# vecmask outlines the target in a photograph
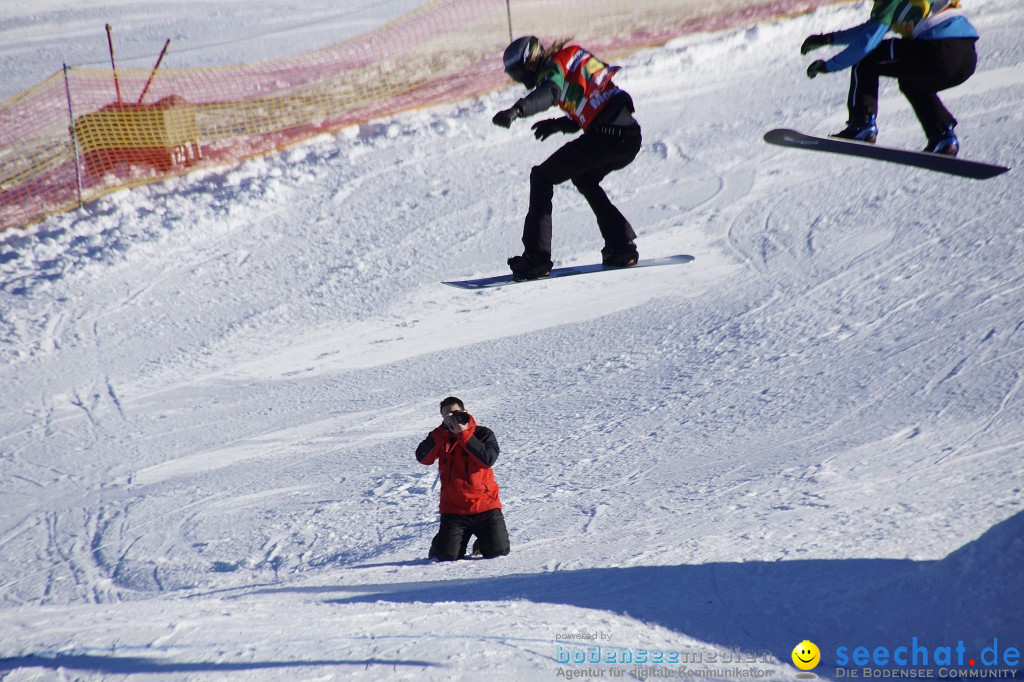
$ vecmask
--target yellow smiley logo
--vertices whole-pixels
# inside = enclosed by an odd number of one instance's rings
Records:
[[[792,661],[797,668],[807,671],[811,670],[819,664],[820,660],[820,651],[816,645],[808,640],[804,640],[795,647],[792,652]]]

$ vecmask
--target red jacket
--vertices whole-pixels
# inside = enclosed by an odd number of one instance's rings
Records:
[[[439,511],[444,514],[477,514],[502,507],[499,497],[499,488],[495,480],[491,466],[496,461],[499,451],[496,438],[489,428],[478,426],[471,415],[468,428],[460,434],[453,434],[443,426],[438,426],[420,444],[416,451],[417,458],[423,465],[430,465],[438,461],[441,487]]]

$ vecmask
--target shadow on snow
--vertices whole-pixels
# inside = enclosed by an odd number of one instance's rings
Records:
[[[205,672],[233,672],[257,670],[328,666],[369,666],[373,665],[392,666],[433,667],[434,663],[423,661],[405,661],[374,659],[358,660],[306,660],[284,661],[212,662],[184,662],[148,657],[133,657],[68,654],[57,654],[52,656],[31,655],[0,660],[0,672],[9,671],[21,668],[38,668],[48,670],[62,669],[111,674],[163,674]]]
[[[997,638],[1001,651],[1010,646],[1024,650],[1024,570],[1024,512],[1019,512],[941,560],[880,559],[802,560],[587,569],[467,580],[322,588],[317,591],[355,594],[328,600],[332,603],[378,602],[421,603],[526,600],[614,612],[665,627],[704,642],[754,653],[768,652],[787,663],[796,644],[807,638],[821,647],[823,666],[836,665],[836,647],[846,646],[850,654],[857,647],[913,647],[913,638],[929,650],[928,661],[918,658],[919,667],[935,667],[935,647],[952,647],[955,665],[957,643],[962,641],[969,657],[976,657]],[[575,624],[582,633],[594,629],[587,622]]]

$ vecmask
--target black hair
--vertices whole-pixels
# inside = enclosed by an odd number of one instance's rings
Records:
[[[442,400],[440,404],[440,410],[449,405],[458,405],[460,410],[464,411],[465,409],[463,402],[458,398],[453,396],[449,396]]]

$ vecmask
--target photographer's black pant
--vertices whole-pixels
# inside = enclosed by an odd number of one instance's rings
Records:
[[[510,541],[501,509],[495,509],[479,514],[441,514],[440,527],[431,544],[429,557],[444,561],[458,560],[464,556],[471,536],[475,536],[479,540],[481,553],[484,558],[492,558],[509,554],[510,550]]]
[[[879,82],[880,76],[896,78],[902,91],[910,103],[926,134],[930,138],[941,132],[946,125],[956,125],[956,120],[939,99],[937,92],[962,84],[974,73],[977,62],[974,38],[947,38],[935,40],[887,39],[861,61],[852,67],[848,105],[851,122],[861,120],[868,115],[877,115]]]
[[[554,186],[570,180],[585,198],[593,211],[606,246],[619,249],[633,242],[636,236],[628,221],[611,202],[599,183],[610,173],[628,166],[639,153],[642,141],[639,124],[626,127],[601,126],[601,130],[589,131],[567,143],[542,163],[532,169],[530,180],[530,205],[525,221],[522,239],[526,255],[550,260],[552,232],[552,200]]]

